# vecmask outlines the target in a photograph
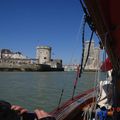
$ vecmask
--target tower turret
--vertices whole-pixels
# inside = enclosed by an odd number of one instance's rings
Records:
[[[48,46],[38,46],[36,52],[36,57],[38,60],[38,64],[44,64],[51,61],[51,50],[52,48]]]

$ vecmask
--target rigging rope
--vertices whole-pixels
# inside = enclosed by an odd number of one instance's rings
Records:
[[[95,28],[93,24],[92,20],[87,11],[84,5],[83,4],[82,0],[80,0],[80,3],[82,7],[85,14],[85,18],[84,16],[85,20],[85,24],[84,22],[83,27],[82,40],[83,50],[82,55],[81,66],[80,73],[79,77],[81,77],[82,72],[85,67],[89,56],[90,48],[93,36],[95,29]],[[84,64],[84,68],[83,66],[84,54],[84,52],[85,44],[84,39],[85,25],[87,22],[92,32],[91,35],[89,44],[88,53]]]
[[[77,71],[76,79],[75,79],[73,91],[72,96],[72,100],[74,97],[74,96],[76,88],[78,81],[79,77],[80,78],[83,71],[83,63],[84,57],[85,45],[84,38],[85,28],[86,22],[87,22],[92,31],[91,38],[90,36],[90,41],[88,51],[87,57],[84,65],[84,68],[86,64],[89,56],[89,54],[91,43],[94,31],[94,27],[91,19],[86,10],[86,9],[83,4],[81,0],[80,1],[80,2],[82,6],[85,13],[84,18],[83,24],[82,35],[82,49],[83,47],[82,52],[81,65],[78,66]],[[62,99],[62,98],[64,91],[64,89],[62,89],[62,90],[59,101],[58,106],[58,110]]]
[[[84,15],[83,23],[82,32],[82,49],[83,47],[82,52],[81,65],[78,66],[77,71],[77,75],[75,80],[74,85],[72,96],[72,100],[74,97],[74,96],[76,88],[78,81],[79,78],[81,77],[83,64],[84,56],[84,38],[85,28],[86,20],[86,16]]]
[[[93,36],[94,32],[95,31],[92,31],[89,44],[87,54],[86,58],[83,69],[85,69],[85,67],[87,63],[90,52],[90,49]]]
[[[82,47],[83,49],[82,49],[82,58],[81,58],[81,65],[79,66],[79,73],[78,73],[78,71],[77,71],[78,74],[77,74],[78,76],[77,76],[74,84],[74,88],[73,89],[72,99],[73,99],[75,93],[76,87],[77,86],[78,80],[81,77],[81,75],[86,65],[89,56],[89,53],[90,53],[91,42],[92,42],[93,34],[94,34],[94,30],[92,29],[92,33],[91,33],[90,42],[89,42],[88,53],[85,61],[85,63],[83,68],[83,61],[84,61],[84,51],[85,51],[85,40],[84,40],[84,34],[85,34],[85,26],[87,21],[88,22],[89,21],[90,22],[88,19],[88,16],[87,15],[84,15],[83,29],[82,29],[83,31],[82,31]],[[79,75],[78,75],[79,74]]]
[[[82,54],[81,63],[79,76],[80,79],[83,69],[82,70],[83,67],[84,55],[85,48],[85,44],[84,37],[85,31],[86,19],[86,15],[84,15],[84,18],[82,32]]]
[[[74,41],[74,45],[73,43],[71,47],[73,48],[71,52],[71,56],[69,64],[72,64],[70,63],[74,64],[76,62],[74,60],[75,54],[79,47],[80,37],[81,34],[79,33],[82,33],[82,29],[84,17],[84,13],[82,16],[82,17],[78,30],[76,37]],[[76,45],[77,45],[77,46],[76,47]]]
[[[64,89],[62,89],[61,94],[59,100],[57,109],[59,109],[61,102],[64,91]]]
[[[91,44],[92,40],[95,30],[95,28],[92,21],[90,16],[89,16],[87,11],[82,2],[82,0],[80,0],[81,5],[86,16],[86,21],[88,24],[92,32],[90,38],[89,46],[88,47],[86,59],[84,63],[84,67],[83,64],[83,60],[82,60],[81,71],[80,73],[82,73],[82,70],[84,70],[87,63],[89,57]],[[99,77],[97,80],[97,76],[99,75],[99,70],[96,71],[96,76],[95,80],[96,82],[94,84],[94,87],[96,89],[97,84],[95,84],[97,82],[99,81]],[[93,109],[92,109],[89,114],[93,113],[92,112],[92,110],[95,109],[97,102],[97,100],[94,106],[93,104]],[[97,92],[95,93],[96,95],[96,99],[97,97],[98,89]],[[91,115],[90,114],[89,118],[86,119],[91,119]],[[82,59],[85,57],[84,56],[84,55],[82,55]],[[95,102],[94,98],[93,101],[94,102]],[[84,45],[83,47],[85,47]],[[79,75],[81,76],[81,74]],[[84,34],[83,33],[83,35],[84,35]],[[83,36],[83,38],[84,38],[84,37]],[[99,63],[98,62],[98,64],[99,64]]]
[[[87,10],[83,4],[82,0],[80,0],[80,3],[86,16],[86,20],[91,30],[91,31],[95,31],[95,28],[91,18],[87,11]]]
[[[99,71],[100,65],[99,67],[100,63],[100,57],[99,59],[100,56],[99,55],[101,54],[98,54],[97,58],[98,56],[97,60],[98,58],[97,69],[95,73],[94,85],[94,89],[95,91],[94,95],[96,99],[96,101],[93,97],[93,103],[94,101],[93,107],[93,111],[97,110],[96,109],[96,107],[98,103],[97,99],[100,99],[97,97],[99,97],[98,93],[99,95],[99,88],[100,78],[99,80],[100,74],[100,69]],[[100,49],[99,52],[100,53]]]
[[[85,14],[84,17],[83,25],[82,34],[82,49],[83,47],[82,52],[81,65],[78,66],[79,71],[78,69],[77,74],[77,76],[75,81],[72,95],[72,99],[73,99],[75,92],[78,81],[79,77],[80,78],[83,71],[83,64],[84,58],[85,44],[84,38],[85,28],[86,23],[88,23],[89,27],[91,28],[92,32],[90,39],[89,48],[87,49],[90,50],[91,43],[94,31],[94,26],[92,22],[91,18],[88,14],[87,11],[82,2],[82,0],[80,0],[80,2]],[[87,62],[89,54],[89,51],[88,52],[87,56],[84,66],[85,66]]]
[[[59,97],[58,107],[57,107],[59,110],[60,106],[64,92],[65,90],[64,91],[65,87],[66,84],[64,84],[64,86],[61,91],[60,98]],[[79,72],[77,72],[77,76],[75,81],[74,82],[74,88],[72,98],[74,97],[74,93],[76,88],[77,83],[79,74]],[[85,15],[83,13],[82,19],[80,25],[78,34],[79,33],[79,31],[80,33],[82,28],[81,27],[85,19]],[[72,54],[72,58],[71,56],[70,62],[71,64],[73,57],[73,52]],[[78,69],[80,69],[80,66],[78,66]],[[77,38],[77,40],[78,40],[78,39]],[[75,49],[74,48],[74,50],[75,50]]]
[[[72,99],[73,100],[76,88],[78,82],[80,70],[80,64],[77,68],[77,74],[76,78],[74,82],[74,86],[73,90]]]

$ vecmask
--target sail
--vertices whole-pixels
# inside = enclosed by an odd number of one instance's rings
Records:
[[[120,0],[84,0],[88,13],[90,16],[94,24],[96,30],[99,36],[100,37],[104,47],[106,47],[105,48],[112,63],[113,67],[113,69],[119,70],[120,68],[120,51],[119,53],[120,47],[120,17],[119,13],[120,9]]]
[[[120,17],[119,13],[120,9],[120,0],[84,0],[88,14],[91,18],[94,25],[95,29],[98,34],[105,49],[112,64],[113,71],[112,74],[112,94],[112,99],[113,105],[112,103],[113,108],[120,108],[120,51]],[[113,119],[115,120],[119,120],[120,118],[120,112],[114,111],[113,112]]]

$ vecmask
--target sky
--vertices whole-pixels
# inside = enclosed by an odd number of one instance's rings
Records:
[[[0,49],[5,48],[7,48],[15,52],[19,51],[30,58],[35,58],[36,56],[36,47],[45,45],[53,47],[52,48],[52,58],[56,58],[61,59],[63,60],[63,64],[73,64],[80,63],[82,47],[81,49],[81,30],[83,14],[83,11],[80,4],[79,0],[0,0]],[[85,38],[87,40],[89,39],[91,31],[88,29],[86,29]],[[96,42],[96,36],[94,39],[95,39]]]

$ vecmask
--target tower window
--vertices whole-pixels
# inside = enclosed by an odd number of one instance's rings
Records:
[[[46,57],[43,58],[46,59]]]

